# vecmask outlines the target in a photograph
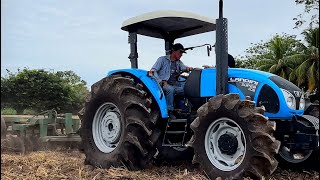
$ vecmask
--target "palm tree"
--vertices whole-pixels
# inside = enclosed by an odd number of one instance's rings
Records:
[[[256,64],[256,68],[260,70],[269,72],[275,74],[276,74],[288,80],[291,73],[296,66],[294,66],[296,61],[301,58],[301,54],[297,52],[299,52],[300,45],[301,43],[291,36],[283,36],[275,35],[267,44],[266,48],[268,49],[268,53],[260,56],[258,63]]]
[[[294,63],[299,65],[294,69],[290,75],[290,76],[289,80],[294,82],[300,87],[305,87],[309,92],[313,92],[315,89],[316,91],[319,84],[319,27],[316,28],[312,29],[311,28],[306,30],[302,33],[307,44],[306,46],[303,46],[303,52],[304,52],[303,56],[301,56],[299,60]]]
[[[304,38],[310,48],[311,46],[319,48],[319,27],[317,27],[313,29],[311,28],[310,28],[302,32],[302,33],[304,36]]]

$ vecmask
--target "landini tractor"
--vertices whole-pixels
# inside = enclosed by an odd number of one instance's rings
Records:
[[[219,177],[223,179],[239,179],[247,176],[261,179],[270,176],[277,167],[278,163],[276,156],[279,151],[280,158],[289,163],[301,163],[309,157],[311,153],[319,148],[319,138],[318,133],[319,125],[317,105],[307,103],[302,90],[290,82],[276,75],[256,70],[237,68],[227,68],[227,19],[223,17],[222,6],[223,0],[219,0],[219,18],[215,20],[210,18],[191,13],[174,11],[156,11],[131,18],[123,22],[121,29],[129,32],[130,56],[131,68],[110,71],[104,78],[92,85],[90,94],[87,98],[84,107],[79,113],[82,122],[80,130],[80,134],[82,141],[82,149],[86,156],[85,163],[102,168],[117,167],[124,166],[132,170],[144,168],[156,159],[171,161],[177,159],[192,159],[192,163],[198,163],[207,176],[212,179]],[[215,68],[195,69],[190,72],[188,76],[182,75],[178,78],[185,83],[184,96],[175,96],[175,119],[169,119],[165,95],[161,88],[150,71],[138,69],[137,34],[164,40],[165,51],[167,54],[176,39],[204,33],[216,30],[215,54],[217,62]],[[208,54],[212,48],[210,44],[207,45]],[[192,49],[196,47],[185,48]]]

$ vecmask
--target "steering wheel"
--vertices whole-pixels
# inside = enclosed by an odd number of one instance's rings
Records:
[[[192,72],[190,71],[188,72],[181,72],[177,77],[177,81],[180,82],[185,82],[190,74]]]

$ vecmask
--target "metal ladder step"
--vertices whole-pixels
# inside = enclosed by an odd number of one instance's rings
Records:
[[[167,134],[181,134],[185,133],[185,131],[166,131]]]
[[[187,133],[187,123],[188,123],[187,119],[169,119],[167,123],[167,124],[163,139],[162,146],[176,147],[180,147],[183,146],[186,133]],[[171,141],[169,140],[172,135],[180,135],[182,136],[181,141],[179,140],[178,142],[172,143],[168,143]],[[175,126],[176,124],[180,124],[179,123],[184,123],[179,125],[179,126]],[[174,128],[177,127],[179,127],[175,129],[171,129]],[[168,136],[170,137],[167,137]]]
[[[173,119],[168,121],[170,122],[168,123],[174,123],[185,122],[188,120],[186,119]]]
[[[164,144],[161,146],[172,147],[183,147],[181,146],[185,147],[186,146],[180,143],[172,143],[170,144]]]

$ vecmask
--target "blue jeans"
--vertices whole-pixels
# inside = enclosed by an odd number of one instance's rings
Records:
[[[167,85],[163,87],[163,89],[166,99],[167,106],[168,110],[174,110],[173,104],[174,100],[174,96],[177,95],[184,95],[184,82],[183,84],[178,83],[175,85],[171,85],[167,84]]]

